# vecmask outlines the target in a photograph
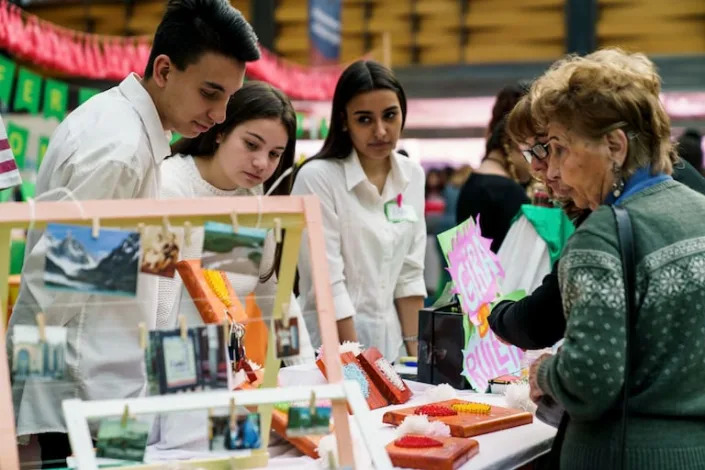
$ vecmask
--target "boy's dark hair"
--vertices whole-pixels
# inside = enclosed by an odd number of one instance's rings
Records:
[[[162,54],[167,55],[179,70],[185,70],[187,66],[196,62],[206,52],[215,52],[245,62],[258,60],[260,56],[257,37],[251,26],[237,9],[233,8],[227,0],[169,0],[163,17],[156,30],[149,58],[143,78],[150,78],[153,74],[153,65],[156,57]]]

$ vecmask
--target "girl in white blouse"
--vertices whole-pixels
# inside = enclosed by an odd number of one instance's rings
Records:
[[[292,194],[316,194],[321,202],[330,275],[340,340],[360,341],[365,347],[376,346],[390,362],[405,354],[416,355],[418,316],[426,292],[423,275],[426,234],[424,215],[424,173],[420,165],[394,151],[405,121],[407,105],[404,91],[390,70],[373,61],[358,61],[347,68],[340,77],[334,93],[330,129],[321,151],[302,166],[297,173]],[[304,237],[299,260],[299,300],[314,346],[320,345],[307,241]]]
[[[296,116],[290,101],[278,90],[265,83],[250,81],[234,94],[228,105],[226,120],[198,137],[177,142],[174,146],[174,155],[166,160],[161,167],[162,189],[162,198],[189,198],[223,196],[262,195],[294,161],[295,149]],[[202,412],[160,417],[150,439],[153,450],[179,449],[193,451],[205,451],[208,447],[206,436],[206,415]],[[259,277],[240,273],[228,273],[228,277],[238,297],[243,301],[253,291],[265,318],[271,315],[277,287],[276,280],[281,248],[270,234],[265,243]],[[175,279],[160,278],[159,301],[157,324],[158,328],[176,328],[179,313],[185,315],[189,325],[202,323],[199,313],[177,274]],[[293,296],[290,303],[290,314],[299,318],[300,353],[298,357],[285,360],[287,365],[314,361],[314,352],[299,308]],[[181,250],[180,259],[196,259],[202,256],[203,229],[194,229],[189,246]],[[291,177],[286,177],[272,193],[286,196],[291,186]]]

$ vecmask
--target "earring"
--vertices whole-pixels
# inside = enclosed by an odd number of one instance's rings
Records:
[[[621,169],[615,163],[612,170],[614,175],[614,181],[612,185],[612,193],[615,198],[619,198],[624,190],[625,183],[621,175]]]

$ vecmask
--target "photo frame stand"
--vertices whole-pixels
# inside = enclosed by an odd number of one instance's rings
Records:
[[[12,229],[44,229],[48,223],[120,227],[136,227],[140,222],[149,225],[164,225],[165,219],[173,226],[183,225],[186,221],[195,227],[211,221],[286,230],[272,320],[282,319],[282,307],[290,302],[303,228],[307,229],[313,282],[325,361],[328,366],[328,381],[330,385],[344,387],[341,363],[337,354],[339,341],[335,319],[335,309],[330,285],[320,204],[316,195],[302,196],[260,196],[154,200],[150,199],[39,202],[27,203],[5,203],[0,214],[0,248],[0,266],[0,322],[5,326],[7,313],[10,233]],[[263,402],[260,411],[263,450],[248,457],[226,459],[230,469],[236,460],[238,468],[266,465],[273,403],[284,400],[286,388],[276,389],[280,362],[275,355],[276,344],[273,327],[270,327],[265,373],[262,389],[222,394],[228,398],[235,396],[239,404],[257,404],[257,398],[267,398],[269,392],[278,399]],[[0,469],[16,470],[20,469],[16,443],[10,378],[3,330],[0,336]],[[340,467],[354,468],[353,449],[348,420],[346,399],[336,396],[332,406]],[[82,452],[78,470],[95,469],[95,459],[84,455],[84,447],[90,443],[86,429],[77,423],[69,426],[69,436],[74,452]],[[168,395],[152,398],[100,401],[98,407],[111,403],[123,409],[126,403],[135,412],[141,412],[140,406],[156,406],[151,411],[157,411],[157,406],[163,399],[170,403]],[[391,461],[379,443],[369,442],[368,447],[377,468],[391,468]],[[84,416],[85,410],[94,411],[90,401],[75,406],[77,414],[71,416]],[[346,391],[345,395],[352,406],[356,399]],[[184,400],[185,395],[179,395],[178,400]],[[310,389],[305,399],[310,399]]]
[[[63,401],[63,408],[74,454],[79,469],[97,469],[97,465],[87,419],[122,416],[127,406],[130,416],[168,412],[177,412],[220,407],[227,408],[233,398],[238,406],[269,405],[282,402],[309,402],[312,394],[318,399],[330,400],[335,405],[349,405],[359,428],[369,430],[361,434],[373,463],[378,470],[393,468],[385,449],[374,432],[368,431],[375,428],[371,415],[358,384],[353,381],[344,381],[340,383],[314,386],[293,386],[276,389],[268,388],[230,392],[206,392],[194,394],[179,394],[115,400],[85,401],[77,399]],[[260,467],[267,465],[266,451],[254,450],[248,459],[235,457],[192,460],[179,462],[180,468],[185,469],[223,470]],[[164,463],[143,464],[127,467],[132,470],[148,470],[162,468]]]

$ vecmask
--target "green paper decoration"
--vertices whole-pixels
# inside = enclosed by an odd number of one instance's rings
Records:
[[[300,113],[296,113],[296,138],[298,139],[303,137],[304,131],[304,115]]]
[[[17,86],[15,92],[14,110],[19,111],[27,111],[36,115],[39,111],[41,87],[42,78],[25,68],[20,67],[18,77]]]
[[[9,103],[16,66],[14,62],[1,55],[0,57],[0,100],[4,105],[8,105]]]
[[[46,80],[44,91],[44,100],[43,109],[44,117],[55,117],[59,120],[61,120],[65,117],[67,108],[69,86],[64,83],[52,80]]]
[[[37,172],[40,167],[47,149],[49,144],[49,137],[40,136],[39,139],[38,151],[37,160]]]
[[[79,106],[92,97],[97,94],[100,93],[100,90],[92,88],[80,88],[79,91],[78,96],[78,100]]]
[[[23,170],[25,167],[25,159],[29,133],[29,130],[23,127],[15,125],[11,122],[9,122],[6,128],[9,143],[13,153],[18,169]]]

